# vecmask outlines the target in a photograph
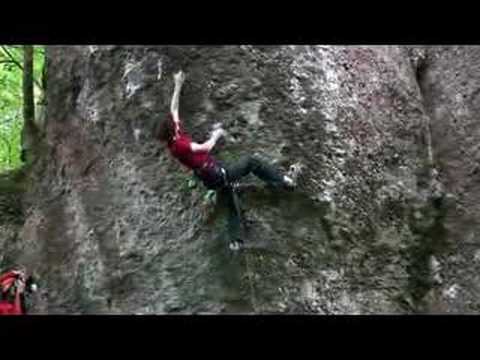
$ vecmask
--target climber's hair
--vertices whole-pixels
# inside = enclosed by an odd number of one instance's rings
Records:
[[[158,125],[155,130],[155,137],[160,141],[169,143],[173,140],[175,133],[175,125],[173,120],[173,116],[170,112],[167,116],[167,118],[159,122]]]

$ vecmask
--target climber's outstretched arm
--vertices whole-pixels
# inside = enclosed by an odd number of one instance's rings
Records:
[[[182,87],[185,79],[185,75],[182,71],[177,72],[179,73],[174,74],[174,78],[175,86],[171,102],[170,110],[174,120],[175,124],[179,125],[180,121],[179,114],[179,100]]]

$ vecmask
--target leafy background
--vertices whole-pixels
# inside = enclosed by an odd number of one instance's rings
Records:
[[[21,67],[23,64],[23,46],[5,45],[1,45],[0,48],[0,173],[20,167],[22,164],[20,157],[21,151],[21,134],[23,126],[23,93],[22,89],[23,73]],[[44,59],[45,51],[44,46],[34,46],[34,76],[37,84],[41,84],[42,73],[44,65]],[[35,99],[37,105],[43,98],[43,91],[38,85],[34,85]],[[14,62],[11,57],[16,61]]]

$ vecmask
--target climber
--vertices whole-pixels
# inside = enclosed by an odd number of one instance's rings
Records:
[[[11,270],[0,276],[0,315],[19,315],[26,314],[27,311],[25,301],[25,293],[30,294],[37,291],[37,286],[32,276],[26,277],[26,273],[25,269],[21,268],[19,269]]]
[[[245,156],[234,164],[224,165],[213,157],[210,152],[217,142],[225,133],[220,123],[215,124],[209,140],[203,143],[195,143],[184,129],[179,116],[179,102],[180,94],[185,78],[185,74],[181,71],[174,75],[175,86],[171,101],[170,112],[165,120],[159,123],[155,135],[159,140],[166,143],[172,155],[185,166],[193,171],[194,175],[203,182],[206,188],[217,191],[222,190],[227,196],[230,213],[229,226],[233,227],[236,234],[240,220],[235,208],[230,185],[251,173],[267,183],[276,187],[282,187],[292,190],[295,186],[295,174],[281,175],[278,171],[254,156]],[[240,238],[230,244],[231,250],[238,250],[242,242]]]

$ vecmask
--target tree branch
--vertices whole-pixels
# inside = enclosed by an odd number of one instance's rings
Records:
[[[12,62],[23,71],[23,66],[17,61],[13,55],[6,47],[7,46],[1,46],[1,48],[6,55],[10,58],[11,62]]]
[[[13,55],[6,47],[6,46],[0,46],[0,47],[3,51],[10,59],[11,62],[13,63],[23,71],[23,67],[20,62],[17,61]],[[42,91],[43,91],[43,87],[41,85],[38,81],[38,80],[34,78],[33,80],[36,86]]]

